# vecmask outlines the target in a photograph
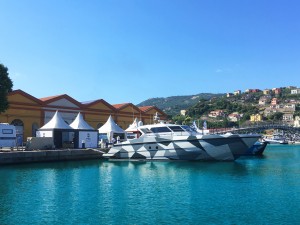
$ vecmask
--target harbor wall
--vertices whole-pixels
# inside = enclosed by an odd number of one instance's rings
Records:
[[[0,165],[9,164],[27,163],[36,162],[40,162],[61,161],[79,160],[90,159],[103,159],[102,155],[104,154],[100,151],[95,150],[91,149],[68,149],[66,150],[54,150],[32,151],[21,151],[1,152],[0,155]]]

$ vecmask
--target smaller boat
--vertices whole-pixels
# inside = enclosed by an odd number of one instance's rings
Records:
[[[264,143],[265,142],[268,142],[268,144],[288,144],[288,141],[286,140],[285,139],[283,136],[273,135],[273,137],[267,138],[263,138]]]

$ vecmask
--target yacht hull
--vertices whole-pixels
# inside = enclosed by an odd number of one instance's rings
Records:
[[[184,137],[180,136],[152,137],[142,138],[130,140],[113,146],[108,153],[103,155],[105,157],[111,159],[145,160],[189,160],[212,161],[232,161],[240,156],[245,154],[246,152],[260,137],[259,135],[201,135],[199,136],[192,136]]]

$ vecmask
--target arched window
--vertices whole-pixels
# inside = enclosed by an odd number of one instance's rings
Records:
[[[24,126],[24,125],[23,121],[19,119],[16,119],[12,121],[11,124],[11,125],[18,126]]]

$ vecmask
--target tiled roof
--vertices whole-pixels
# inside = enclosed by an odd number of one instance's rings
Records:
[[[122,103],[120,104],[114,104],[113,107],[116,107],[114,108],[119,109],[124,106],[129,104],[131,103]]]
[[[52,100],[53,99],[64,96],[64,94],[60,95],[52,96],[41,98],[39,98],[39,100],[44,101]]]
[[[149,111],[148,110],[153,108],[153,106],[141,106],[143,107],[139,107],[139,109],[145,112],[145,111]]]

